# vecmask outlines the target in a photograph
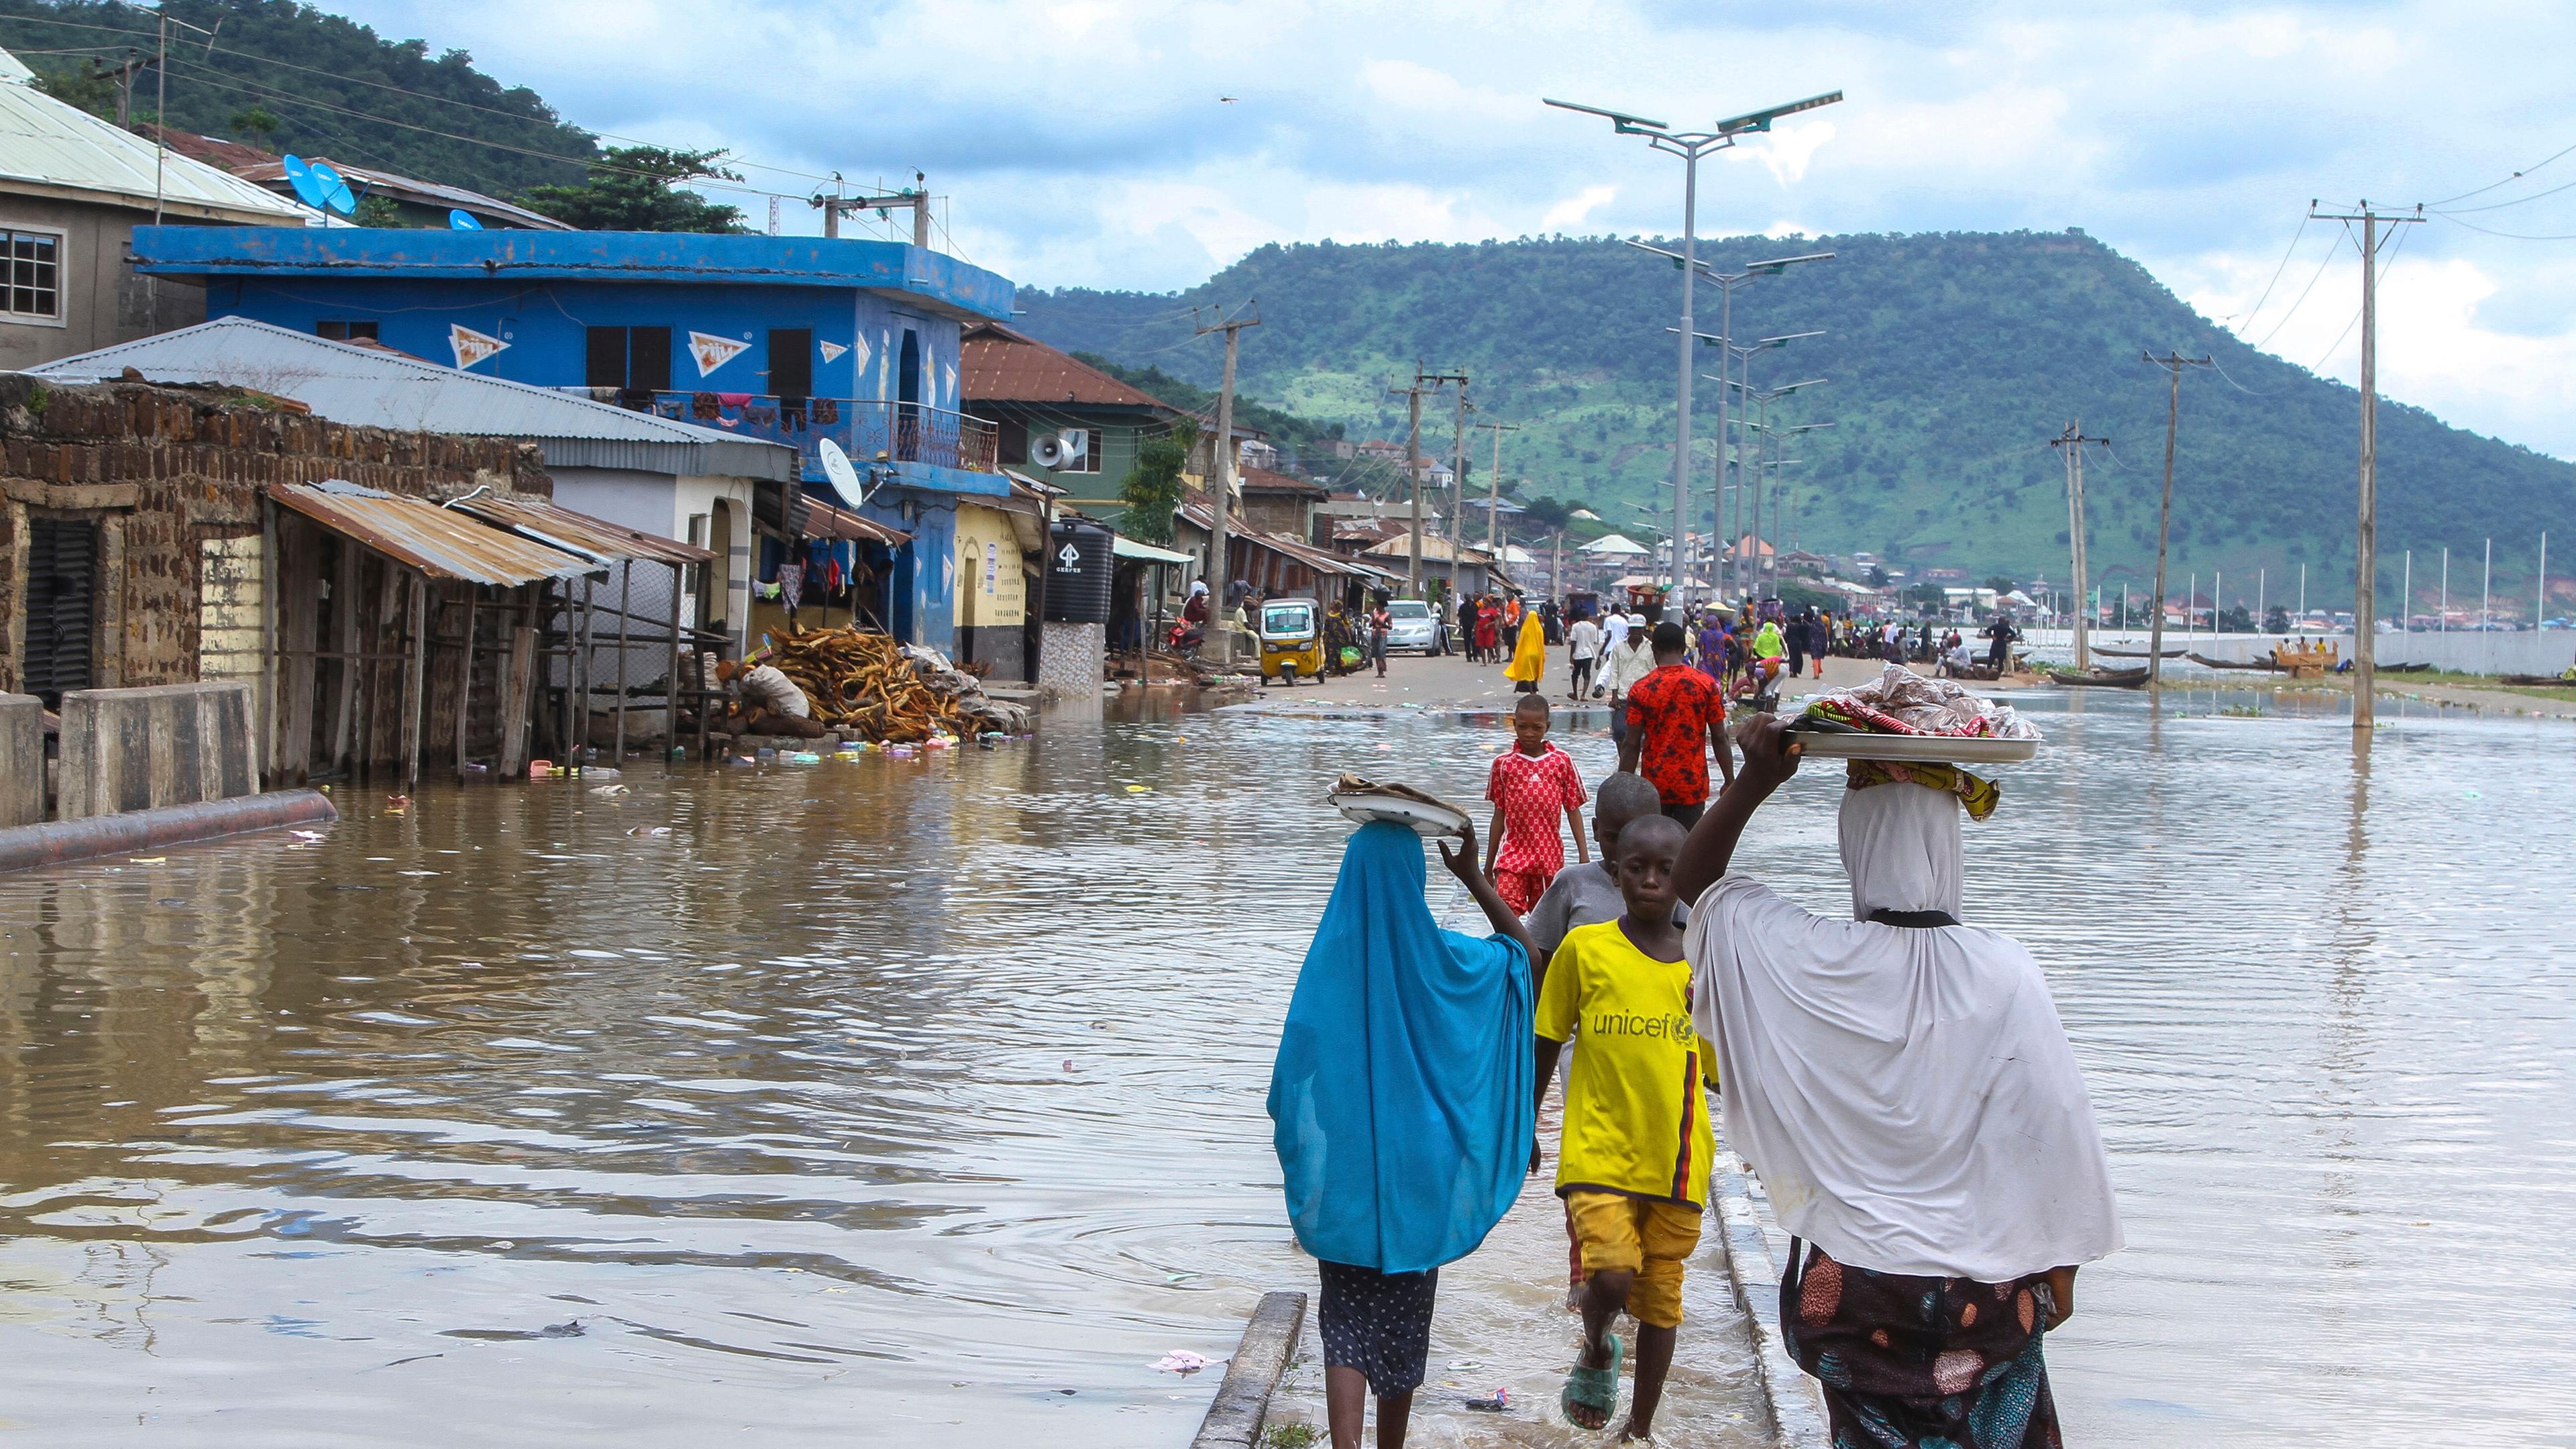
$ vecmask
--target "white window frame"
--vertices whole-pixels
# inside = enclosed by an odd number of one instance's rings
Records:
[[[62,230],[39,226],[22,226],[0,221],[0,272],[0,322],[22,325],[64,327],[68,325],[66,298],[68,290],[68,234]],[[21,235],[49,238],[55,246],[54,310],[51,314],[25,313],[13,310],[14,238]]]

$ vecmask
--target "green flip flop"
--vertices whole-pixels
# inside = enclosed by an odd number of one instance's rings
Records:
[[[1623,1361],[1625,1347],[1616,1333],[1605,1334],[1610,1356],[1608,1366],[1601,1368],[1586,1367],[1578,1360],[1560,1394],[1560,1406],[1566,1413],[1569,1421],[1583,1427],[1573,1416],[1575,1406],[1599,1409],[1604,1428],[1615,1410],[1619,1372]]]

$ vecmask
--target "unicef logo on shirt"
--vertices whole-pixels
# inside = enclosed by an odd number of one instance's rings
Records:
[[[1669,1040],[1683,1044],[1695,1042],[1695,1034],[1687,1014],[1652,1014],[1632,1012],[1602,1011],[1594,1014],[1585,1027],[1586,1033],[1601,1036],[1627,1036]]]

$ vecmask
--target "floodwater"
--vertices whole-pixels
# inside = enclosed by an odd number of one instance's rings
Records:
[[[353,788],[324,841],[264,836],[0,879],[0,1428],[32,1444],[263,1445],[989,1443],[1041,1431],[1052,1449],[1185,1443],[1216,1383],[1152,1367],[1175,1348],[1222,1360],[1260,1291],[1311,1284],[1285,1230],[1262,1098],[1277,1023],[1346,828],[1319,804],[1321,781],[1348,766],[1474,797],[1502,725],[1412,718],[1296,721],[1236,713],[1055,725],[1041,740],[945,757],[630,775],[620,796],[565,782],[424,792],[403,815]],[[2050,1346],[2071,1438],[2119,1445],[2576,1444],[2576,1257],[2557,1245],[2576,1175],[2576,960],[2561,927],[2576,765],[2570,725],[2390,705],[2365,766],[2332,699],[2251,690],[2169,696],[2161,718],[2130,694],[2029,699],[2057,747],[2008,776],[2003,813],[1970,831],[1970,915],[2020,933],[2048,966],[2110,1142],[2131,1247],[2083,1276],[2077,1318]],[[1535,1190],[1480,1255],[1445,1278],[1434,1380],[1513,1389],[1522,1414],[1487,1426],[1444,1412],[1422,1442],[1578,1443],[1540,1418],[1569,1341],[1555,1205]],[[1742,1338],[1705,1263],[1663,1436],[1673,1444],[1746,1444]],[[1832,774],[1816,768],[1764,814],[1743,864],[1822,910],[1844,899],[1831,852]],[[1588,778],[1609,766],[1598,737],[1571,741]]]

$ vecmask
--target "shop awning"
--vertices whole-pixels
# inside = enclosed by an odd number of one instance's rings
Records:
[[[858,542],[876,542],[890,548],[898,548],[911,541],[912,534],[808,497],[809,515],[802,528],[806,537]]]
[[[1194,555],[1139,542],[1122,535],[1113,535],[1113,557],[1165,564],[1192,565],[1198,561]]]
[[[546,546],[487,525],[462,510],[445,508],[423,499],[393,495],[340,480],[316,484],[271,484],[268,496],[330,529],[435,578],[498,586],[518,586],[547,579],[579,577],[601,571],[598,561]]]
[[[717,557],[711,550],[680,541],[659,537],[564,508],[548,500],[487,494],[460,500],[449,506],[528,540],[570,553],[585,554],[603,562],[634,560],[680,565],[709,563]]]

